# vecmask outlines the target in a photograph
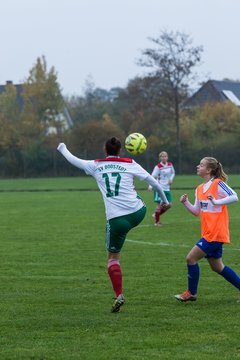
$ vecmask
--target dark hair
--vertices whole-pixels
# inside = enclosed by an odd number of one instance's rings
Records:
[[[107,155],[111,155],[115,156],[119,155],[121,148],[121,143],[119,139],[115,137],[111,137],[113,138],[108,139],[105,144],[105,148]]]
[[[212,157],[206,157],[204,158],[207,162],[207,167],[211,169],[211,176],[218,178],[225,182],[227,182],[228,177],[225,173],[223,169],[223,167],[221,163],[216,159]]]

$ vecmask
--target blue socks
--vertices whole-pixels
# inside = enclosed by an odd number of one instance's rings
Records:
[[[187,264],[188,274],[188,290],[193,294],[191,295],[196,295],[197,293],[198,284],[199,280],[200,273],[198,264],[196,263],[195,265],[191,265]]]
[[[200,273],[198,264],[192,265],[187,264],[188,274],[188,290],[193,294],[191,295],[196,295],[197,293],[198,284],[199,280]],[[230,267],[226,266],[225,266],[221,273],[218,273],[222,276],[229,282],[233,285],[240,290],[240,278]]]
[[[230,267],[226,266],[225,266],[221,273],[218,273],[222,276],[229,282],[237,288],[240,289],[240,278]]]

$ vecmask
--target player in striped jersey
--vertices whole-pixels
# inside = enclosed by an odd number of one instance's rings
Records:
[[[196,216],[200,214],[201,222],[201,238],[191,250],[186,257],[188,274],[188,289],[181,294],[175,295],[176,299],[180,301],[195,301],[197,298],[197,293],[199,278],[199,270],[198,261],[206,257],[212,270],[219,274],[238,289],[240,290],[240,277],[229,267],[225,265],[222,260],[222,245],[230,243],[228,214],[227,205],[238,201],[238,197],[235,191],[226,184],[227,176],[224,172],[221,163],[214,158],[210,157],[206,157],[202,159],[197,167],[197,173],[205,181],[197,187],[195,194],[195,202],[193,206],[189,201],[187,194],[182,195],[180,200],[189,212]]]
[[[57,149],[71,164],[85,171],[87,175],[92,175],[95,179],[102,194],[105,206],[106,216],[107,221],[106,228],[106,247],[108,251],[108,272],[116,298],[112,307],[112,312],[118,312],[125,301],[122,291],[122,274],[120,264],[120,253],[124,243],[127,234],[131,229],[139,224],[144,218],[146,211],[146,207],[143,201],[134,189],[134,177],[145,181],[157,191],[163,203],[164,208],[168,209],[169,203],[161,187],[158,183],[151,175],[132,159],[120,157],[121,143],[119,139],[113,137],[105,142],[105,149],[106,157],[102,159],[92,160],[86,160],[80,159],[71,154],[64,143],[60,143]]]

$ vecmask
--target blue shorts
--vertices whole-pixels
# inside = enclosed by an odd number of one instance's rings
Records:
[[[217,259],[222,257],[222,247],[223,243],[214,241],[215,242],[209,242],[203,238],[201,238],[196,244],[199,248],[207,254],[205,257],[206,258],[210,258],[212,257]]]

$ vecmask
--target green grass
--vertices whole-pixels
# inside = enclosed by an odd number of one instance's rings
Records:
[[[97,360],[200,359],[218,360],[240,359],[239,330],[239,317],[240,297],[238,291],[210,270],[205,260],[200,263],[201,274],[198,302],[182,304],[175,301],[174,294],[185,290],[187,284],[185,258],[188,251],[199,238],[200,228],[199,219],[190,215],[178,201],[181,194],[187,191],[192,201],[194,197],[194,189],[187,190],[200,182],[196,177],[181,177],[177,176],[173,188],[174,206],[162,219],[164,227],[155,229],[151,215],[154,210],[153,195],[145,190],[139,190],[149,209],[142,224],[130,232],[122,253],[121,263],[126,304],[119,314],[110,314],[113,294],[106,269],[105,232],[105,217],[100,191],[60,191],[67,189],[97,189],[92,178],[76,178],[17,180],[0,180],[1,199],[0,216],[0,226],[1,234],[0,251],[1,257],[0,272],[1,319],[0,360]],[[240,273],[239,204],[232,204],[229,208],[232,245],[225,247],[224,262]],[[232,176],[229,182],[231,186],[238,185],[237,176]],[[146,183],[138,183],[137,187],[144,189]],[[55,191],[42,191],[50,188]],[[26,191],[16,192],[18,188]]]
[[[37,191],[56,190],[85,190],[90,189],[94,190],[97,189],[97,185],[95,181],[92,177],[86,176],[81,178],[77,177],[55,178],[46,178],[28,179],[30,178],[24,179],[0,179],[0,191],[6,191],[10,190],[15,191],[23,190],[28,191],[39,190]]]
[[[86,176],[81,177],[71,177],[55,178],[17,179],[0,179],[0,192],[9,191],[32,191],[36,190],[39,191],[43,191],[54,190],[52,191],[62,190],[66,191],[71,190],[97,190],[97,185],[95,181],[92,177]],[[182,175],[176,177],[174,181],[172,189],[193,189],[202,181],[199,177],[195,175]],[[229,178],[229,184],[234,188],[240,189],[239,180],[239,175],[230,175]],[[146,188],[146,183],[141,181],[136,181],[137,188],[144,189]]]

